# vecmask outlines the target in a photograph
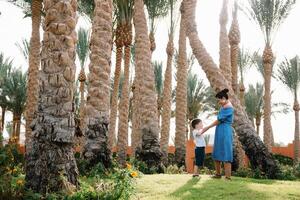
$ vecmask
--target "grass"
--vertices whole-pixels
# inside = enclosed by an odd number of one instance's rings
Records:
[[[136,194],[132,199],[149,200],[181,200],[216,199],[233,200],[248,199],[246,200],[275,199],[300,199],[300,182],[296,181],[286,181],[264,180],[259,180],[255,179],[234,177],[231,182],[223,180],[215,180],[206,175],[201,176],[201,179],[197,178],[192,178],[191,175],[177,175],[160,174],[156,175],[146,175],[137,180]]]

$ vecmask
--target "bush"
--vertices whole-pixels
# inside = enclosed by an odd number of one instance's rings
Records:
[[[293,159],[289,157],[278,154],[274,154],[273,156],[275,160],[276,159],[281,165],[286,165],[293,166]]]
[[[167,174],[181,174],[185,173],[185,167],[183,166],[179,168],[178,167],[177,165],[170,165],[167,167],[163,167],[164,169],[164,173]]]
[[[297,172],[297,167],[293,168],[292,166],[286,165],[280,165],[279,168],[280,166],[280,171],[277,177],[279,178],[277,179],[284,180],[295,180],[297,179],[296,174],[298,174],[294,172]]]
[[[248,168],[245,167],[241,168],[240,168],[234,172],[233,173],[234,176],[242,177],[247,178],[245,177],[250,178],[254,177],[254,174],[252,170],[250,169],[252,168]]]

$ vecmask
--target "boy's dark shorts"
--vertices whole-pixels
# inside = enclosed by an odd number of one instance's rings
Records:
[[[199,167],[203,167],[204,163],[205,155],[205,147],[196,147],[195,150],[195,165]]]

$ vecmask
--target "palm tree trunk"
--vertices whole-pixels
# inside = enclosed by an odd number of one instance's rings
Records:
[[[256,116],[256,121],[255,119],[256,123],[256,130],[258,136],[260,134],[260,130],[261,118],[260,116]]]
[[[231,65],[232,81],[232,86],[235,93],[236,95],[238,92],[238,57],[239,51],[240,35],[239,26],[237,18],[237,10],[238,8],[237,3],[235,0],[235,5],[233,13],[233,19],[230,30],[229,35],[231,61]]]
[[[18,114],[16,117],[16,143],[19,144],[20,142],[20,137],[21,123],[21,115]]]
[[[132,108],[132,128],[131,141],[132,155],[135,156],[137,148],[140,147],[141,143],[140,128],[140,111],[139,113],[140,106],[139,106],[141,102],[140,101],[140,92],[139,87],[140,89],[140,84],[139,77],[138,77],[141,72],[138,72],[142,69],[138,69],[135,65],[135,77],[132,88],[133,96],[132,103],[133,101]]]
[[[2,112],[1,117],[2,115],[1,120],[1,126],[2,124],[0,131],[1,132],[3,132],[5,125],[5,120],[6,108],[4,107],[2,107]]]
[[[222,71],[227,81],[229,81],[231,84],[232,77],[230,60],[230,56],[229,39],[227,34],[227,30],[226,25],[227,25],[228,17],[227,8],[228,0],[223,0],[223,5],[222,10],[220,14],[220,20],[219,18],[220,26],[220,39],[219,43],[220,47],[219,51],[220,57],[220,68]]]
[[[180,30],[179,35],[179,48],[177,76],[176,97],[176,111],[175,120],[176,124],[175,137],[175,161],[179,167],[185,165],[185,154],[186,136],[187,105],[187,66],[186,43],[186,31],[183,14],[181,14]]]
[[[110,151],[108,148],[108,143],[107,132],[109,123],[110,89],[110,80],[112,45],[112,8],[113,10],[112,0],[96,0],[95,3],[94,16],[92,24],[92,32],[90,46],[90,60],[89,69],[90,73],[88,78],[89,82],[86,110],[86,120],[87,128],[85,129],[86,141],[82,154],[83,156],[92,166],[98,163],[102,163],[105,167],[109,167],[111,163],[110,156]]]
[[[12,133],[12,141],[15,143],[17,143],[17,114],[15,113],[13,113],[13,118]]]
[[[294,163],[297,164],[299,163],[299,133],[300,133],[299,128],[299,113],[300,107],[298,101],[297,94],[295,94],[295,97],[293,109],[295,113],[295,125],[294,142]]]
[[[26,120],[25,129],[25,143],[26,151],[28,150],[30,151],[31,146],[30,142],[31,138],[31,131],[32,131],[30,126],[34,118],[37,109],[38,99],[38,76],[40,64],[40,50],[41,46],[40,41],[40,28],[41,20],[42,4],[42,0],[32,0],[32,30],[30,43],[29,62],[27,90],[26,108],[25,113]]]
[[[118,158],[119,164],[123,166],[125,165],[126,157],[126,152],[128,144],[128,125],[129,105],[129,74],[130,60],[131,54],[130,49],[130,45],[125,46],[125,53],[124,74],[124,81],[122,91],[122,93],[119,105],[119,121],[118,142],[117,144],[118,148]]]
[[[157,105],[155,87],[154,73],[154,69],[151,63],[151,52],[149,47],[150,43],[147,33],[148,32],[146,19],[144,11],[144,4],[142,0],[135,0],[134,5],[134,22],[135,26],[136,48],[136,67],[141,69],[143,80],[141,84],[140,93],[141,99],[140,110],[142,118],[141,119],[141,125],[142,125],[140,134],[142,137],[142,148],[138,150],[136,155],[137,159],[144,161],[150,167],[154,166],[158,167],[161,163],[162,152],[161,154],[158,138],[159,134],[159,128],[157,118]]]
[[[118,100],[119,88],[120,78],[121,66],[123,54],[123,45],[121,45],[117,44],[116,57],[116,63],[114,77],[114,81],[112,97],[110,111],[110,122],[108,130],[108,146],[111,150],[116,143],[116,124],[118,109]]]
[[[150,46],[151,53],[153,53],[155,51],[156,47],[156,45],[154,33],[152,30],[149,34]]]
[[[79,109],[80,125],[80,129],[83,130],[85,126],[84,122],[85,114],[85,100],[84,96],[85,88],[86,74],[85,76],[84,68],[82,68],[79,75],[80,89],[79,87],[80,95],[80,105]]]
[[[251,123],[248,118],[246,113],[237,97],[233,92],[232,87],[228,83],[222,73],[212,59],[201,42],[198,37],[197,29],[195,21],[195,16],[196,0],[184,0],[184,7],[185,19],[187,27],[187,35],[189,39],[193,52],[199,63],[202,67],[206,74],[210,83],[215,90],[220,90],[226,88],[230,90],[229,94],[232,102],[235,108],[235,114],[234,127],[238,134],[240,140],[250,161],[253,168],[258,168],[262,170],[270,178],[276,178],[276,175],[279,169],[275,161],[272,156],[268,151],[265,146],[257,135]]]
[[[36,192],[43,193],[60,191],[68,188],[73,190],[79,185],[77,180],[78,172],[73,150],[75,128],[74,115],[73,99],[75,76],[75,56],[76,34],[75,30],[77,15],[76,17],[77,5],[76,0],[60,0],[56,1],[48,0],[44,0],[45,17],[44,22],[44,37],[41,56],[42,69],[40,72],[39,97],[37,115],[36,119],[32,122],[32,150],[27,152],[26,177],[26,187]]]
[[[162,120],[161,137],[160,142],[161,150],[163,154],[163,163],[166,165],[168,161],[168,148],[169,142],[170,126],[171,114],[172,94],[172,63],[174,52],[173,35],[172,33],[169,35],[169,39],[166,51],[167,53],[167,65],[164,78],[164,83],[162,104]]]
[[[266,45],[263,55],[264,71],[264,83],[265,87],[264,102],[264,142],[269,151],[273,150],[272,149],[271,122],[271,79],[272,71],[273,59],[273,55],[271,47],[268,45]]]

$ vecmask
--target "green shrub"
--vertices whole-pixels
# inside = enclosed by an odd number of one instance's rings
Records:
[[[293,166],[293,159],[289,157],[282,155],[278,154],[274,154],[273,157],[282,165],[286,165]]]
[[[286,165],[281,165],[279,166],[280,168],[280,173],[278,175],[278,179],[283,180],[295,180],[297,179],[295,171],[296,173],[297,169],[296,171],[297,168],[293,168],[292,166]]]
[[[178,167],[177,165],[170,165],[167,167],[163,167],[164,169],[164,173],[167,174],[181,174],[185,173],[185,167],[183,166],[179,168]]]
[[[254,177],[254,174],[252,170],[250,169],[252,168],[248,168],[244,167],[242,168],[240,168],[233,173],[234,176],[242,177],[246,177],[250,178]]]

